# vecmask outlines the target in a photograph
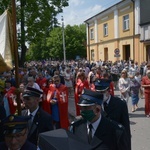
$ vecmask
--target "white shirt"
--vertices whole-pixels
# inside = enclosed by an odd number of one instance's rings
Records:
[[[32,119],[32,122],[39,108],[39,106],[35,109],[37,110],[35,110],[31,113],[28,109],[28,116],[32,115],[31,121]]]
[[[93,128],[92,129],[92,137],[93,137],[99,124],[101,120],[101,114],[97,121],[93,122],[94,123],[87,122],[87,128],[89,132],[90,128],[89,130],[89,124],[92,124]]]

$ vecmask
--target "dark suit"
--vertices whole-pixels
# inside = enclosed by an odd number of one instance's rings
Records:
[[[51,115],[46,112],[43,110],[41,109],[43,108],[39,108],[35,116],[34,117],[33,122],[30,129],[29,130],[28,136],[28,140],[34,144],[37,145],[37,142],[39,133],[40,133],[48,131],[53,130],[52,119]],[[26,110],[22,111],[22,115],[25,116],[29,115],[28,114],[28,112],[29,111]]]
[[[0,123],[2,119],[3,120],[6,116],[6,112],[5,109],[3,105],[0,105]],[[1,134],[0,138],[0,142],[4,140],[3,134],[3,130],[1,126],[1,123],[0,125],[0,136]]]
[[[37,150],[37,147],[33,144],[27,141],[25,143],[20,150]],[[5,143],[6,142],[2,142],[1,144],[0,142],[0,150],[8,150],[8,148]]]
[[[126,102],[117,97],[115,97],[111,96],[109,103],[105,108],[106,108],[105,110],[106,114],[105,112],[105,117],[106,117],[119,123],[123,125],[124,126],[127,133],[127,134],[129,141],[128,140],[130,148],[128,150],[132,149],[131,148],[131,139],[130,124],[129,119],[128,110]]]
[[[119,125],[115,122],[107,119],[108,118],[102,117],[100,122],[97,128],[93,138],[91,142],[92,150],[128,150],[127,147],[127,138],[126,133],[123,126],[117,126]],[[86,143],[88,143],[87,132],[87,122],[84,120],[80,120],[72,124],[72,132],[82,141]]]

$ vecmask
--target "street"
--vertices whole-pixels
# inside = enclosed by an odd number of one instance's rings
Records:
[[[139,104],[139,108],[134,112],[131,111],[131,98],[128,103],[128,105],[130,124],[132,137],[131,142],[132,140],[132,150],[150,150],[150,118],[145,117],[144,110],[144,99],[140,99]],[[69,97],[69,112],[70,120],[72,120],[74,118],[75,114],[75,108],[74,99],[73,95],[70,99]],[[119,96],[119,91],[115,91],[115,95],[118,96]]]

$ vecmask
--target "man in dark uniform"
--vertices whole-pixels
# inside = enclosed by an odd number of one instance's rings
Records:
[[[5,140],[4,139],[2,132],[3,133],[1,125],[1,121],[6,117],[6,111],[3,105],[3,97],[0,93],[0,136],[1,134],[0,138],[0,142]]]
[[[0,150],[37,150],[37,149],[36,145],[33,144],[28,141],[27,142],[28,126],[28,121],[30,118],[31,117],[20,116],[10,115],[2,121],[4,133],[5,141],[0,143]]]
[[[78,104],[80,107],[82,119],[72,123],[70,129],[79,139],[85,143],[89,143],[92,147],[92,149],[97,150],[104,150],[102,149],[109,150],[128,150],[127,147],[128,147],[127,142],[127,138],[125,130],[123,126],[117,123],[106,118],[102,115],[101,114],[101,107],[103,100],[103,94],[101,94],[97,92],[86,89],[85,89],[83,94],[81,96]]]
[[[22,111],[22,115],[25,116],[29,116],[31,117],[31,121],[29,121],[29,127],[28,140],[34,144],[37,145],[38,137],[39,133],[48,131],[53,130],[52,122],[52,118],[51,115],[46,112],[40,107],[39,108],[39,103],[40,97],[42,93],[42,92],[37,89],[31,87],[27,87],[23,94],[23,100],[27,109]]]
[[[129,119],[128,110],[126,102],[117,97],[112,96],[109,91],[110,84],[111,80],[103,79],[99,79],[94,82],[95,87],[95,90],[98,92],[103,94],[103,108],[105,117],[106,117],[119,123],[123,125],[125,128],[128,138],[128,143],[129,147],[128,150],[131,150],[131,139],[130,124]]]

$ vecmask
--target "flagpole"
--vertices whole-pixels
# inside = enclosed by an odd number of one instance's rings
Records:
[[[14,56],[15,70],[15,74],[16,88],[18,89],[19,87],[19,75],[18,66],[19,68],[18,61],[18,50],[17,43],[17,39],[16,32],[17,34],[16,27],[16,4],[15,0],[11,0],[12,6],[12,16],[13,20],[12,18],[13,22],[13,32],[14,46]],[[21,115],[21,104],[19,96],[20,97],[18,90],[17,90],[16,95],[17,93],[17,99],[16,97],[17,105],[18,115]]]

